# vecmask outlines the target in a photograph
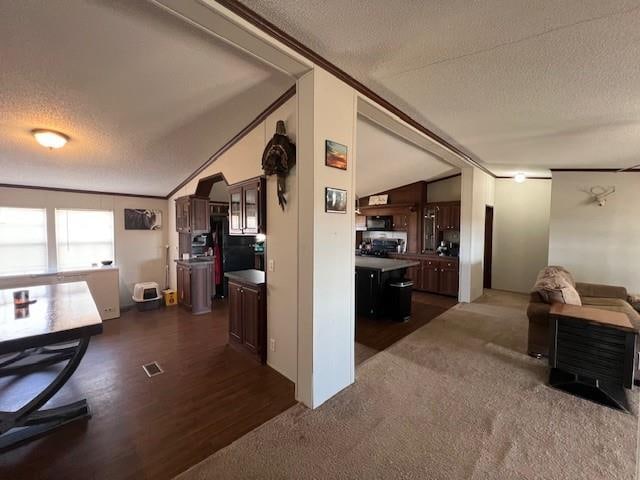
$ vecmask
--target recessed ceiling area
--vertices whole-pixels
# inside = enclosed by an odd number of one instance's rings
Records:
[[[549,174],[548,168],[607,168],[626,167],[640,163],[640,29],[640,6],[636,0],[577,0],[532,2],[527,0],[490,0],[479,2],[390,2],[383,0],[360,2],[293,0],[241,0],[249,7],[357,79],[423,124],[460,146],[498,175],[512,175],[519,170],[531,175]]]
[[[0,167],[3,171],[1,183],[164,196],[201,165],[220,147],[295,83],[294,79],[184,22],[150,3],[119,0],[70,0],[62,2],[32,1],[1,2],[0,7],[0,43],[2,47],[0,75]],[[68,144],[59,150],[48,150],[37,144],[30,131],[38,128],[60,131],[70,137]]]
[[[357,121],[356,170],[356,196],[361,197],[423,180],[427,180],[447,174],[457,172],[453,167],[375,123],[360,114]]]

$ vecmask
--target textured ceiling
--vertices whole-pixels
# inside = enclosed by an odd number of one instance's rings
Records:
[[[522,170],[542,174],[548,167],[618,167],[640,163],[640,2],[629,0],[585,0],[541,1],[521,0],[451,1],[377,0],[346,2],[342,0],[241,0],[248,6],[418,120],[464,148],[500,175]]]
[[[293,80],[195,29],[149,3],[120,0],[74,0],[54,1],[0,1],[0,155],[1,183],[6,183],[155,195],[166,195],[228,140],[293,84]],[[34,128],[52,128],[72,137],[67,146],[59,150],[48,151],[36,144],[29,132]]]
[[[452,167],[419,148],[363,117],[359,115],[357,126],[356,194],[360,197],[376,193],[422,180],[427,180],[452,171]]]

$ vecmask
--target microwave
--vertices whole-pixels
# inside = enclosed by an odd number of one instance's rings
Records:
[[[389,231],[393,229],[393,216],[367,216],[366,221],[366,226],[368,231]]]

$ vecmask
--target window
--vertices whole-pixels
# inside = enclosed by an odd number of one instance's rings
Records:
[[[114,260],[114,220],[113,211],[55,209],[56,228],[57,262],[59,270],[87,267],[103,260]]]
[[[46,209],[0,207],[0,274],[40,273],[46,270],[48,266]]]

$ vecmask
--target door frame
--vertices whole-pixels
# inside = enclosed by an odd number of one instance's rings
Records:
[[[492,288],[492,268],[493,246],[493,234],[494,212],[494,207],[492,206],[486,205],[485,210],[485,220],[484,243],[483,279],[483,288],[488,289]]]

